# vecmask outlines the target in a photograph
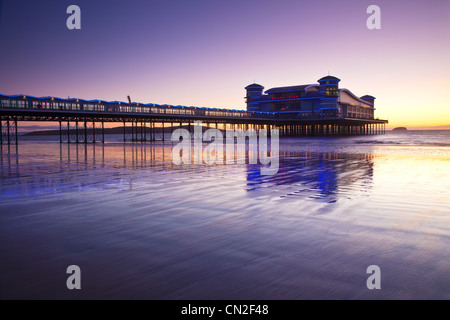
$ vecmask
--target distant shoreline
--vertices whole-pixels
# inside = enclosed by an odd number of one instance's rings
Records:
[[[18,132],[20,136],[51,136],[60,134],[58,129],[52,129],[48,130],[39,130],[23,133]],[[402,129],[397,129],[405,127],[398,127],[391,129],[387,129],[386,132],[396,132],[401,131],[399,132],[412,131],[450,131],[450,128],[442,129],[413,129],[415,128],[407,129],[408,128]],[[124,127],[116,127],[112,128],[104,128],[104,134],[123,134],[124,130]],[[125,128],[125,134],[131,134],[132,130],[131,126]],[[155,133],[160,134],[162,133],[162,128],[158,127],[157,128],[153,128]],[[165,127],[164,130],[165,133],[172,133],[172,128],[172,127]],[[101,133],[101,128],[96,127],[95,130],[97,133]],[[149,128],[147,126],[146,130],[147,134],[149,132]],[[174,129],[180,128],[179,126],[173,127]],[[87,129],[91,132],[92,128]],[[187,126],[183,126],[182,128],[187,128]],[[138,132],[140,132],[140,128],[138,128]],[[71,129],[72,132],[76,129]],[[78,130],[84,130],[83,128]]]
[[[48,136],[59,135],[60,133],[59,129],[51,129],[49,130],[38,130],[20,134],[18,135],[25,136]],[[104,128],[104,134],[124,134],[124,127]],[[128,125],[125,129],[125,134],[132,134],[132,127]],[[158,127],[153,129],[155,133],[160,134],[163,132],[162,128]],[[165,127],[164,130],[165,133],[172,133],[172,127]],[[101,133],[102,129],[97,127],[95,129],[96,133]],[[147,134],[150,130],[150,127],[146,127]],[[92,132],[92,128],[88,128],[88,132]],[[80,129],[79,127],[79,131],[82,132],[85,128]],[[71,128],[70,131],[73,132],[76,130]],[[177,129],[181,127],[178,126],[173,126]],[[140,133],[140,127],[138,127],[138,133]],[[187,128],[187,126],[182,126],[182,128]]]

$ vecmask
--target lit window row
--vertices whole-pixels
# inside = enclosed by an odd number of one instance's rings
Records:
[[[326,96],[329,96],[334,97],[338,95],[338,93],[337,88],[326,88]]]
[[[272,100],[283,99],[288,99],[299,98],[299,96],[297,95],[293,95],[295,96],[272,96],[271,98]]]

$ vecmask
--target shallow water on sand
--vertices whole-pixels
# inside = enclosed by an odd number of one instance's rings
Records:
[[[79,298],[96,299],[450,299],[450,148],[439,138],[445,145],[402,143],[403,136],[386,136],[331,139],[318,138],[306,139],[289,138],[280,140],[280,170],[275,176],[261,176],[259,165],[174,165],[171,160],[172,143],[113,143],[90,145],[61,144],[50,141],[22,141],[18,148],[2,146],[0,194],[0,298],[65,299]],[[82,290],[66,289],[66,267],[78,264],[82,273]],[[381,290],[368,290],[366,268],[377,264],[381,269]]]

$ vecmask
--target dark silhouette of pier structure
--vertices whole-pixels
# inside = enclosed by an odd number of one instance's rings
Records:
[[[298,119],[290,115],[277,112],[258,112],[235,110],[135,103],[115,101],[111,102],[100,100],[62,99],[54,97],[44,97],[40,98],[23,95],[0,95],[0,116],[1,144],[18,144],[18,121],[51,121],[59,123],[59,135],[61,143],[88,143],[105,142],[105,123],[123,123],[123,133],[124,141],[152,141],[165,139],[163,132],[170,128],[183,127],[193,133],[193,126],[195,121],[202,121],[205,128],[254,130],[267,129],[270,135],[270,129],[279,129],[280,137],[287,136],[335,136],[384,134],[387,120],[340,117],[318,114],[312,114],[307,118]],[[131,140],[127,138],[131,130]]]

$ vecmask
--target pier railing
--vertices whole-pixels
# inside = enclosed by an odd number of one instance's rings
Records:
[[[119,114],[143,114],[166,115],[180,115],[206,117],[220,117],[237,118],[260,119],[276,119],[276,113],[264,112],[253,112],[238,110],[223,109],[165,105],[134,103],[127,103],[118,101],[110,102],[99,100],[63,99],[52,97],[39,98],[28,96],[12,96],[0,95],[0,108],[5,109],[25,110],[36,111],[63,111],[90,113]]]

